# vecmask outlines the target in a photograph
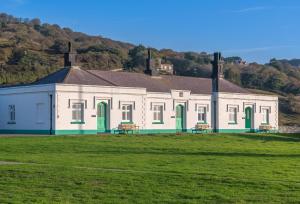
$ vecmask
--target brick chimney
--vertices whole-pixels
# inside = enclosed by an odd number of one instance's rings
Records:
[[[151,50],[152,49],[148,48],[147,53],[146,68],[144,72],[146,74],[152,76],[158,76],[159,74],[159,73],[153,66],[154,63],[153,62],[151,54]]]
[[[76,52],[73,51],[71,42],[69,42],[68,45],[68,52],[64,54],[64,67],[70,67],[75,66],[76,62],[75,63],[76,58],[75,60],[76,56]]]
[[[214,58],[212,62],[212,92],[219,92],[219,81],[222,77],[223,79],[223,62],[222,57],[220,52],[215,52],[214,54]]]

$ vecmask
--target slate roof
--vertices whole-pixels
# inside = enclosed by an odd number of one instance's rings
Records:
[[[91,70],[84,70],[77,68],[64,68],[39,80],[32,84],[44,84],[57,83],[70,84],[93,85],[109,86],[128,87],[135,87],[146,88],[150,92],[170,92],[171,89],[180,90],[190,90],[194,94],[211,94],[212,90],[212,83],[210,78],[187,77],[183,76],[165,75],[161,75],[157,77],[152,77],[148,75],[142,73],[120,72],[109,71]],[[220,92],[241,93],[250,93],[249,91],[234,84],[224,79],[220,79]]]

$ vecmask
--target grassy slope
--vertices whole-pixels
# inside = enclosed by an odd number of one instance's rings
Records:
[[[28,137],[0,138],[0,161],[16,161],[28,164],[20,164],[0,165],[0,203],[10,202],[15,203],[101,203],[171,203],[242,203],[246,202],[269,203],[279,202],[283,203],[292,202],[300,202],[300,147],[300,135],[258,135],[242,134],[232,135],[220,135],[136,136],[96,136],[68,137]]]
[[[296,113],[287,112],[283,106],[289,106],[287,103],[287,97],[283,95],[277,94],[276,93],[262,90],[254,89],[247,89],[254,93],[258,94],[271,95],[277,95],[279,99],[279,125],[282,126],[300,126],[300,113],[294,112]],[[297,99],[297,103],[299,103],[300,101],[300,97],[296,97]]]

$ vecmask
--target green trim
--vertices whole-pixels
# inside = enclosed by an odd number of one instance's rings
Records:
[[[7,124],[16,124],[16,122],[14,121],[11,121],[7,122]]]
[[[121,124],[135,124],[131,121],[129,122],[121,122]]]
[[[152,122],[152,124],[164,124],[164,122],[162,121],[158,122]]]
[[[39,134],[46,135],[44,134],[48,135],[50,134],[50,130],[0,130],[0,134]]]
[[[85,124],[85,122],[83,121],[74,121],[69,124]]]
[[[97,130],[55,130],[53,131],[55,135],[66,135],[81,134],[97,134]]]
[[[204,122],[197,122],[197,124],[208,124],[206,121]]]
[[[227,124],[232,125],[237,125],[239,123],[235,122],[230,122]]]
[[[216,132],[221,133],[247,133],[254,132],[258,132],[258,130],[254,129],[217,129]]]
[[[72,129],[74,130],[52,130],[51,134],[58,135],[73,135],[80,134],[85,135],[83,134],[95,135],[98,133],[105,133],[110,134],[108,133],[114,134],[118,134],[120,133],[116,130],[107,130],[103,132],[98,132],[98,130],[76,130]],[[189,133],[198,133],[192,130],[195,130],[193,129],[186,129],[182,130],[170,129],[144,129],[137,131],[133,131],[133,134],[162,134]],[[33,134],[50,135],[50,130],[0,130],[0,134]],[[263,132],[257,129],[217,129],[216,132],[219,133],[242,133],[259,132]],[[271,130],[270,133],[275,133],[279,130]],[[213,130],[208,130],[207,133],[213,132]]]

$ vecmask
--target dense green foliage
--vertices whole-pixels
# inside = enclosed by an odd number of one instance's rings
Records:
[[[0,203],[299,203],[300,199],[299,191],[300,163],[299,135],[272,135],[246,134],[228,135],[207,134],[209,135],[193,135],[117,136],[111,135],[107,136],[45,137],[16,137],[0,138]]]
[[[83,33],[75,32],[68,28],[61,28],[57,25],[43,24],[37,19],[30,20],[26,19],[21,19],[5,14],[0,14],[0,67],[1,71],[0,80],[0,84],[10,84],[31,82],[56,70],[63,66],[63,54],[66,50],[67,42],[71,41],[75,50],[79,53],[77,60],[82,67],[92,69],[111,69],[123,67],[123,65],[127,59],[128,50],[135,46],[127,43],[123,43],[104,38],[100,36],[89,36]]]
[[[78,54],[76,59],[78,64],[85,69],[98,69],[102,70],[123,69],[129,71],[142,72],[146,65],[147,49],[142,45],[135,46],[131,44],[115,41],[99,36],[90,36],[79,32],[75,32],[68,28],[62,28],[58,25],[42,24],[39,19],[21,19],[5,14],[0,14],[0,84],[9,84],[26,83],[31,82],[59,69],[63,66],[63,54],[66,50],[67,42],[71,41]],[[288,100],[283,99],[281,109],[288,114],[300,114],[300,110],[295,106],[286,110],[287,104],[298,104],[297,98],[287,97],[291,94],[295,96],[300,94],[300,60],[295,59],[291,60],[279,60],[273,59],[268,63],[264,65],[253,63],[244,65],[235,62],[243,60],[237,56],[225,58],[225,67],[224,74],[225,78],[233,82],[246,88],[259,89],[274,92],[287,98]],[[152,52],[154,60],[156,66],[160,58],[163,62],[174,64],[174,69],[177,75],[181,75],[199,77],[211,77],[211,66],[210,62],[212,58],[211,54],[191,52],[178,52],[168,49],[157,50],[153,48]]]
[[[68,28],[61,28],[57,25],[43,24],[37,18],[32,20],[15,18],[6,14],[0,14],[0,62],[1,70],[0,83],[5,84],[24,82],[31,82],[63,66],[63,53],[66,52],[66,46],[68,41],[72,42],[74,48],[78,51],[77,61],[83,68],[90,69],[98,69],[107,70],[124,68],[130,71],[137,71],[141,72],[145,67],[147,53],[145,47],[141,45],[136,46],[126,43],[114,41],[100,36],[89,36],[82,33],[74,32]],[[256,88],[281,93],[300,94],[300,77],[299,60],[281,60],[271,59],[269,64],[262,65],[253,63],[244,65],[237,64],[236,61],[243,61],[239,56],[225,58],[225,77],[235,83],[243,86],[247,88]],[[183,75],[203,77],[209,77],[211,74],[211,55],[204,52],[200,53],[192,52],[178,52],[168,49],[159,50],[153,49],[153,58],[157,60],[161,58],[163,62],[169,62],[173,64],[177,75]]]

